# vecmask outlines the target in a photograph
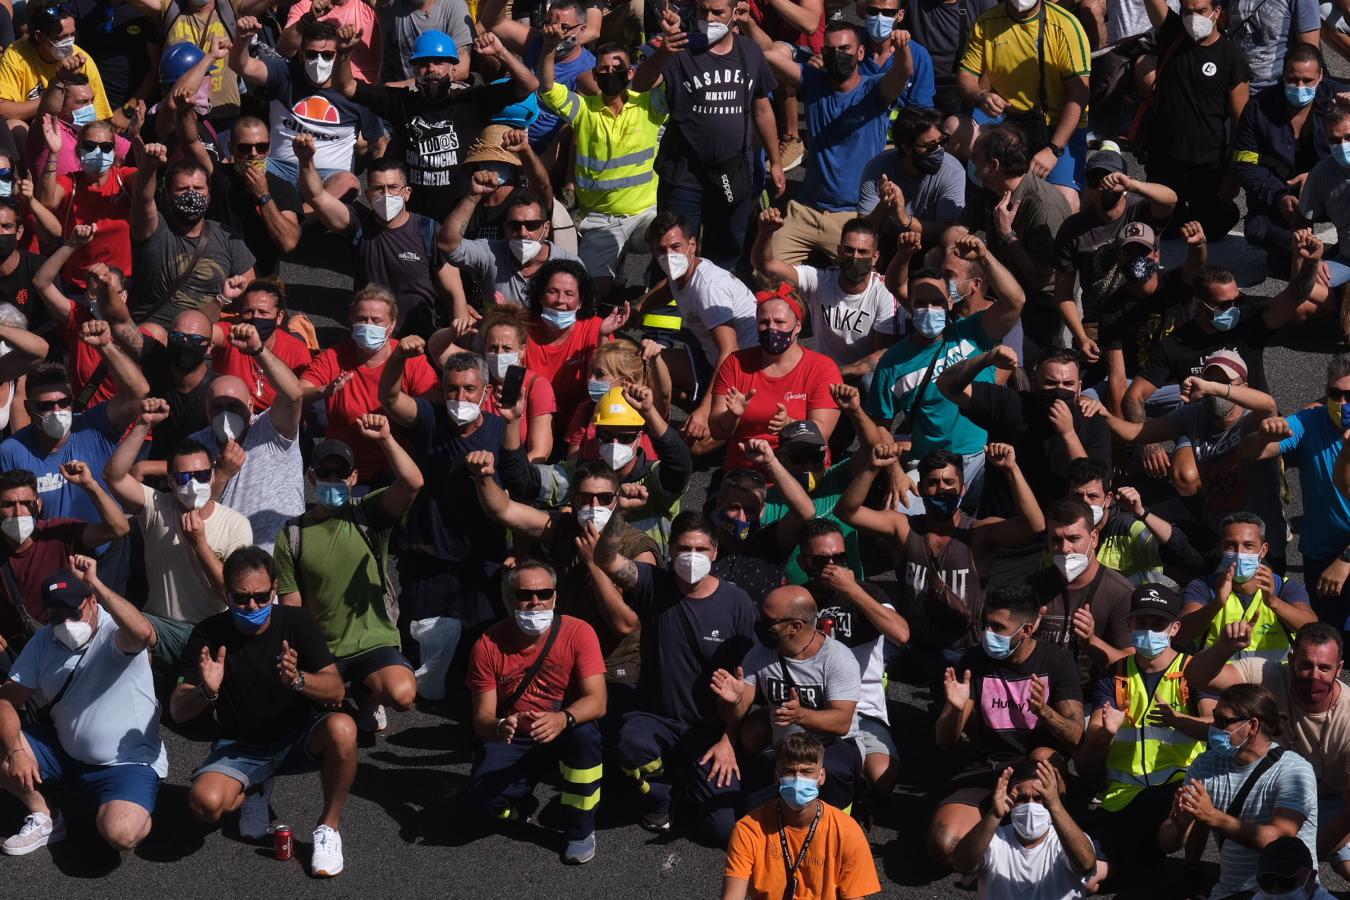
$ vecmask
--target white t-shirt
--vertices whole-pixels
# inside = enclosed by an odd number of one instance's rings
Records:
[[[716,365],[719,355],[717,344],[711,333],[712,328],[729,323],[734,328],[737,338],[737,350],[757,346],[756,303],[754,295],[749,288],[731,273],[703,258],[689,277],[686,285],[682,288],[672,281],[670,287],[685,326],[696,336],[709,364]]]
[[[800,265],[795,267],[799,291],[808,305],[817,351],[833,359],[841,366],[853,363],[874,351],[873,331],[892,336],[896,330],[896,300],[886,288],[881,274],[873,272],[867,288],[859,294],[847,294],[841,289],[838,268],[821,269]]]
[[[174,494],[157,491],[143,484],[144,508],[136,517],[145,537],[145,564],[149,593],[145,612],[171,620],[193,624],[227,609],[224,599],[211,584],[201,566],[194,551],[183,534],[181,524],[184,511]],[[206,540],[221,562],[236,549],[252,545],[252,530],[245,516],[217,502],[203,523]]]
[[[304,493],[304,470],[298,439],[282,437],[271,423],[270,409],[255,417],[241,443],[247,457],[241,469],[228,483],[219,501],[248,519],[255,544],[272,553],[276,537],[289,519],[303,514],[306,508]],[[218,457],[221,447],[209,426],[191,436]]]
[[[1070,900],[1087,896],[1084,878],[1075,872],[1053,826],[1043,841],[1030,849],[1021,844],[1012,825],[1003,825],[998,828],[986,851],[979,870],[977,900]]]

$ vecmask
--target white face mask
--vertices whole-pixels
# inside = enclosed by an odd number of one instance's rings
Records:
[[[520,354],[516,352],[486,354],[486,360],[490,371],[495,379],[500,380],[504,379],[510,366],[519,365]]]
[[[697,21],[697,29],[707,37],[709,47],[718,43],[729,33],[729,25],[721,22],[714,22],[701,19]]]
[[[1093,526],[1096,527],[1101,523],[1105,516],[1105,507],[1101,505],[1090,505],[1093,517]]]
[[[531,637],[536,637],[547,631],[553,622],[554,610],[550,609],[533,609],[531,610],[515,610],[515,616],[516,624],[522,632]]]
[[[612,469],[619,470],[628,464],[637,455],[633,446],[616,442],[601,444],[598,452],[601,459]]]
[[[1020,838],[1027,841],[1033,841],[1038,839],[1046,833],[1052,825],[1051,814],[1042,803],[1025,802],[1013,807],[1010,814],[1011,821],[1014,829]]]
[[[1024,14],[1030,11],[1036,4],[1039,0],[1008,0],[1013,9],[1020,14]]]
[[[32,534],[35,527],[35,517],[26,515],[0,520],[0,529],[3,533],[17,544],[23,544]]]
[[[593,523],[598,530],[603,531],[613,515],[613,510],[603,506],[584,506],[577,509],[576,515],[578,522],[583,528],[587,525]]]
[[[481,416],[481,408],[480,404],[469,401],[447,400],[446,405],[447,411],[451,419],[460,427],[464,427],[473,423]]]
[[[243,436],[246,423],[243,416],[235,412],[226,410],[219,413],[213,418],[211,423],[214,436],[220,444],[224,444],[232,440],[237,442]]]
[[[1090,558],[1087,554],[1075,553],[1068,554],[1056,554],[1053,558],[1054,565],[1064,577],[1066,581],[1071,582],[1078,578],[1089,566]]]
[[[527,265],[537,257],[542,249],[542,243],[538,240],[513,238],[508,241],[509,250],[522,266]]]
[[[1198,42],[1206,39],[1214,32],[1214,23],[1209,17],[1197,14],[1183,16],[1183,26],[1192,40]]]
[[[69,410],[54,410],[40,416],[38,423],[43,433],[55,440],[61,440],[69,433],[73,422],[73,412]]]
[[[193,479],[185,485],[181,485],[176,488],[176,496],[179,503],[185,510],[200,510],[208,503],[211,497],[212,486],[209,482],[204,484]]]
[[[70,57],[73,54],[75,45],[75,38],[73,35],[56,41],[48,41],[53,55],[57,60],[63,60]]]
[[[73,652],[81,649],[92,639],[93,629],[91,625],[81,620],[68,620],[53,626],[53,636],[62,646]]]
[[[395,219],[404,210],[405,202],[401,196],[392,194],[384,194],[377,198],[372,205],[377,216],[383,221],[387,223]]]
[[[686,274],[689,268],[689,258],[683,254],[673,253],[668,253],[657,258],[658,266],[670,280],[679,280]]]
[[[336,59],[324,60],[321,56],[314,59],[305,61],[306,74],[315,85],[320,85],[327,81],[331,78],[335,65]]]
[[[685,552],[676,555],[673,562],[673,571],[680,580],[690,585],[696,584],[710,573],[712,564],[708,555],[700,552]]]

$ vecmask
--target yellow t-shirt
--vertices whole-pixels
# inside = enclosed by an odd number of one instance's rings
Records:
[[[1012,111],[1028,112],[1039,104],[1041,74],[1037,46],[1041,17],[1039,13],[1023,21],[1012,18],[1006,4],[1000,3],[979,16],[973,25],[961,63],[963,69],[976,77],[987,76],[991,88],[1008,102]],[[1073,78],[1088,78],[1091,68],[1090,51],[1086,33],[1075,15],[1047,1],[1044,5],[1046,29],[1044,45],[1044,84],[1048,121],[1052,124],[1059,120],[1067,95],[1065,82]],[[1087,109],[1085,103],[1079,127],[1087,127]]]
[[[793,900],[831,900],[869,896],[881,890],[869,844],[860,826],[850,816],[822,801],[824,810],[806,855],[796,873],[797,888]],[[728,846],[724,875],[748,881],[747,897],[753,900],[783,897],[787,886],[778,819],[778,802],[776,798],[748,814],[737,822]],[[809,825],[801,828],[786,827],[788,851],[795,863],[809,830]]]
[[[214,2],[196,13],[189,13],[181,2],[182,14],[171,22],[166,23],[167,31],[163,46],[166,50],[174,44],[182,42],[193,43],[205,52],[210,51],[217,36],[224,37],[229,36],[220,19]],[[211,105],[213,109],[228,106],[238,107],[241,101],[238,77],[224,59],[215,63],[209,71]],[[166,14],[171,0],[162,0],[162,8]]]
[[[0,57],[0,100],[20,103],[39,98],[58,66],[57,62],[48,63],[40,57],[31,37],[24,37],[11,44]],[[93,93],[93,102],[99,119],[109,119],[112,114],[97,65],[91,55],[76,45],[72,53],[84,56],[85,62],[82,70],[88,77]]]

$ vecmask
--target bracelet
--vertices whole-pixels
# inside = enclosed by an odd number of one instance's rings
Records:
[[[1225,399],[1229,399],[1231,396],[1231,382],[1226,387],[1226,392]]]
[[[219,697],[219,692],[208,693],[204,684],[200,684],[197,688],[198,693],[206,702],[211,703],[215,702]]]

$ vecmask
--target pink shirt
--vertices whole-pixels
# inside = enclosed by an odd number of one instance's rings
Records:
[[[78,131],[71,123],[58,119],[62,134],[62,146],[58,156],[57,175],[68,175],[82,171],[77,152],[79,140]],[[50,154],[39,124],[29,130],[23,154],[35,179],[40,178]],[[130,141],[119,135],[114,135],[115,153],[115,164],[122,165],[130,155],[131,149]]]
[[[362,0],[346,0],[339,6],[335,6],[325,15],[321,17],[321,21],[333,21],[340,26],[351,25],[357,29],[359,36],[357,44],[352,53],[351,63],[354,77],[363,82],[379,84],[382,52],[379,36],[378,15],[373,7]],[[299,0],[291,8],[286,24],[287,28],[294,26],[302,16],[309,12],[312,5],[311,0]]]

